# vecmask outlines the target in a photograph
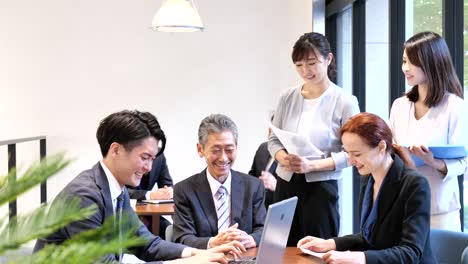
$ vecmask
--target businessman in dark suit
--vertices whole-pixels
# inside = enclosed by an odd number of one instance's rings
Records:
[[[247,248],[257,246],[260,240],[265,218],[264,195],[264,188],[262,182],[258,179],[231,169],[237,154],[237,142],[238,134],[236,125],[228,116],[217,114],[204,118],[199,126],[197,148],[199,156],[204,158],[208,167],[200,173],[194,175],[174,186],[175,213],[174,218],[174,241],[198,248],[209,248],[227,243],[235,240],[239,241]]]
[[[94,215],[84,220],[74,222],[60,229],[50,236],[38,240],[34,250],[36,251],[51,243],[60,244],[75,235],[87,230],[99,228],[108,217],[119,215],[120,209],[129,214],[130,221],[120,226],[133,225],[137,227],[135,236],[146,238],[147,244],[134,248],[132,253],[141,259],[148,261],[170,260],[180,258],[173,263],[195,263],[211,261],[226,263],[226,257],[220,252],[239,251],[235,248],[243,247],[241,243],[233,244],[213,249],[213,251],[204,251],[165,241],[149,232],[145,226],[139,221],[135,213],[131,208],[128,193],[125,185],[137,186],[144,174],[151,170],[152,161],[164,151],[166,139],[156,118],[148,112],[130,111],[122,111],[110,115],[101,121],[96,135],[104,158],[90,169],[81,173],[68,184],[56,198],[61,200],[64,196],[81,197],[81,207],[87,207],[94,204],[98,209]],[[104,261],[115,261],[121,259],[121,253],[118,257],[112,254],[105,257]],[[158,146],[161,141],[162,145],[158,152]]]
[[[278,177],[276,173],[277,163],[271,156],[268,150],[268,142],[263,142],[259,147],[256,152],[254,158],[251,168],[249,172],[250,175],[258,177],[263,183],[266,191],[265,196],[265,206],[267,209],[269,205],[273,203],[273,198],[274,192],[276,188],[277,177]]]
[[[129,193],[130,199],[145,200],[158,199],[156,200],[167,199],[173,199],[173,187],[172,189],[173,182],[165,159],[164,152],[153,160],[151,171],[142,178],[140,184],[136,187],[130,186],[126,186]],[[165,229],[171,224],[168,220],[161,216],[160,219],[160,223],[159,234],[161,238],[165,239]],[[140,216],[140,218],[151,231],[155,231],[150,229],[151,216]],[[158,189],[154,189],[157,185]]]

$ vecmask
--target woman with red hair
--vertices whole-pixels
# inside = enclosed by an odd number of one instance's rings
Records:
[[[431,251],[429,239],[430,227],[430,191],[427,179],[416,171],[405,166],[405,162],[408,158],[398,145],[392,146],[392,133],[385,121],[376,115],[369,113],[360,113],[350,119],[341,129],[341,138],[345,150],[348,154],[350,164],[356,167],[359,172],[363,176],[361,181],[360,204],[361,233],[324,240],[320,238],[308,236],[300,240],[297,246],[318,252],[327,252],[322,258],[328,263],[436,263]]]

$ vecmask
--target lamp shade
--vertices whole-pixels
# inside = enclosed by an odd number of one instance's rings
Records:
[[[152,27],[154,30],[166,32],[194,32],[203,30],[203,24],[199,15],[192,1],[186,0],[164,0],[160,8],[156,13],[153,19],[152,23]]]

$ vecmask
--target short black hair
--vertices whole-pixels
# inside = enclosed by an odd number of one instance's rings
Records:
[[[149,137],[153,137],[162,142],[161,148],[158,151],[157,156],[163,153],[166,143],[166,137],[156,117],[148,112],[142,112],[135,110],[131,111],[127,110],[123,110],[112,114],[108,116],[101,121],[97,130],[96,135],[103,157],[106,157],[111,144],[114,142],[122,144],[127,151],[131,151],[135,146],[139,145],[141,141]]]

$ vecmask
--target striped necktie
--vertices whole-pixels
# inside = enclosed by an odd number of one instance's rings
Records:
[[[122,242],[122,215],[124,198],[123,196],[123,192],[117,197],[116,206],[116,219],[118,231],[119,243],[120,245]],[[122,263],[123,252],[121,247],[120,246],[118,258],[120,264],[121,263]]]
[[[218,233],[223,230],[229,227],[229,218],[230,214],[229,209],[229,205],[227,199],[227,191],[225,187],[224,186],[220,186],[215,196],[217,200],[217,205],[218,227]]]

